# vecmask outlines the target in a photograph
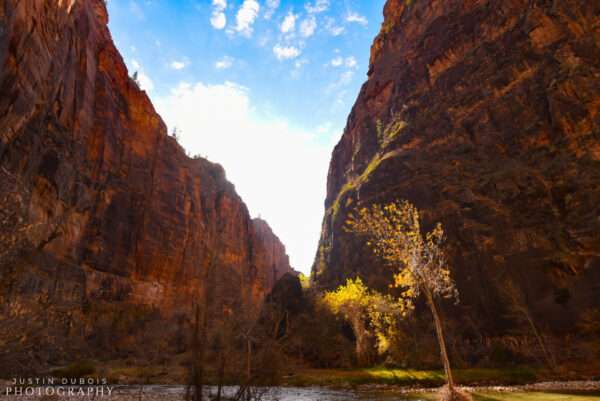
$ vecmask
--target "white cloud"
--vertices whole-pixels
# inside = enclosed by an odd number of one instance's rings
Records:
[[[340,56],[336,56],[331,60],[329,64],[334,67],[341,67],[343,66],[352,69],[357,67],[357,61],[355,57],[351,56],[344,58]]]
[[[355,12],[349,12],[346,16],[346,21],[350,23],[357,23],[364,26],[368,25],[368,21],[367,18]]]
[[[284,33],[289,33],[294,31],[296,22],[297,16],[291,12],[289,12],[284,19],[280,27],[281,32]]]
[[[240,8],[237,13],[236,18],[236,26],[235,30],[240,33],[244,36],[249,37],[253,34],[253,25],[257,17],[260,10],[260,4],[255,0],[244,0]]]
[[[233,83],[210,85],[199,82],[194,84],[181,84],[164,97],[156,99],[156,106],[170,128],[176,126],[181,130],[180,142],[192,154],[202,154],[223,165],[227,174],[253,215],[260,215],[265,218],[286,246],[293,266],[308,272],[313,260],[320,233],[329,157],[333,144],[323,140],[324,135],[331,135],[336,140],[338,136],[318,130],[321,141],[317,141],[316,130],[307,132],[294,126],[283,117],[259,114],[247,89]]]
[[[150,92],[154,89],[154,84],[150,77],[143,72],[139,72],[138,77],[138,78],[140,85],[140,89]]]
[[[266,10],[264,16],[265,19],[270,19],[280,5],[280,0],[267,0],[266,3]]]
[[[224,13],[222,12],[217,12],[212,14],[210,21],[212,26],[216,29],[220,30],[225,28],[226,24],[226,17]]]
[[[342,57],[338,56],[331,60],[330,64],[334,67],[339,67],[343,65],[344,61]]]
[[[225,28],[227,20],[224,12],[227,6],[227,0],[212,0],[213,10],[210,21],[212,26],[216,29],[220,30]]]
[[[227,69],[231,67],[233,63],[233,58],[229,57],[230,56],[226,56],[216,62],[215,64],[215,68],[220,70]]]
[[[329,0],[315,0],[314,3],[306,3],[305,6],[306,11],[311,14],[324,12],[328,9],[330,4]]]
[[[313,35],[317,27],[317,23],[315,17],[312,15],[302,21],[300,25],[300,32],[303,37],[307,38]]]
[[[185,68],[187,66],[186,62],[182,61],[176,61],[176,60],[171,62],[170,67],[175,70],[181,70]]]
[[[344,33],[345,29],[344,27],[337,25],[334,19],[330,17],[327,17],[325,27],[328,32],[333,36],[338,36]]]
[[[278,44],[274,46],[273,51],[277,58],[277,59],[282,60],[291,59],[295,58],[299,56],[301,52],[297,47],[293,46],[283,46]]]

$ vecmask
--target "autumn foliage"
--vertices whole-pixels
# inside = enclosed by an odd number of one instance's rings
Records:
[[[334,314],[343,316],[350,324],[356,339],[356,354],[359,365],[369,365],[372,361],[370,351],[375,345],[380,352],[385,351],[389,343],[389,333],[395,326],[395,319],[403,310],[403,304],[399,303],[390,296],[381,294],[368,288],[360,278],[347,280],[345,285],[340,286],[334,291],[327,292],[323,299],[325,303]]]
[[[415,299],[423,294],[433,315],[442,360],[447,378],[449,392],[452,398],[454,383],[444,337],[442,322],[436,303],[437,298],[453,298],[458,300],[458,293],[450,272],[443,246],[445,238],[442,226],[439,222],[430,232],[423,234],[418,209],[408,201],[399,201],[382,206],[377,204],[359,210],[348,218],[346,230],[368,237],[367,245],[394,270],[394,282],[392,286],[397,287],[403,292],[398,301],[403,305],[404,310],[413,308]]]

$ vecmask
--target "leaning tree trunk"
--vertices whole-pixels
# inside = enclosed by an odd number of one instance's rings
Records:
[[[252,366],[252,362],[251,364],[252,358],[252,341],[250,335],[251,334],[248,334],[247,339],[247,351],[246,372],[246,376],[248,383],[250,383],[252,375],[252,370],[251,372]]]
[[[451,394],[454,393],[454,381],[452,373],[449,359],[446,346],[442,323],[433,296],[430,291],[426,290],[425,295],[433,316],[435,325],[436,334],[438,341],[440,349],[441,357],[444,367],[445,374],[447,379],[448,389]]]
[[[553,354],[549,350],[546,346],[545,342],[543,338],[528,311],[524,308],[523,312],[527,321],[530,326],[546,360],[547,365],[552,371],[556,371],[556,360]]]

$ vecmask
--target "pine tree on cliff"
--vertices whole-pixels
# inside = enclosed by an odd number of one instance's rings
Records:
[[[453,298],[458,300],[458,292],[451,277],[443,247],[445,237],[442,226],[438,223],[434,229],[425,235],[421,232],[419,212],[415,206],[405,200],[382,206],[376,204],[360,210],[348,219],[346,230],[368,237],[368,245],[373,249],[374,253],[395,269],[394,286],[403,290],[399,300],[409,309],[413,308],[415,299],[422,293],[432,313],[447,381],[450,400],[455,398],[454,382],[446,346],[442,323],[436,302],[437,298]]]

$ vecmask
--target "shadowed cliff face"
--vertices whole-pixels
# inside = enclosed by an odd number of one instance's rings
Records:
[[[188,312],[200,296],[205,282],[212,282],[215,302],[223,310],[260,300],[280,276],[291,270],[284,247],[263,221],[251,221],[247,209],[220,166],[203,159],[189,159],[175,140],[167,135],[166,128],[147,96],[131,79],[106,27],[108,17],[103,0],[8,0],[0,3],[0,161],[2,190],[0,252],[1,339],[5,345],[18,340],[13,351],[30,348],[39,360],[58,358],[70,347],[84,348],[98,339],[100,323],[110,328],[129,318],[127,308],[134,308],[136,314],[171,317]],[[134,336],[135,326],[127,336]]]
[[[357,207],[405,198],[420,208],[427,227],[440,220],[447,231],[451,263],[461,295],[461,305],[448,309],[458,330],[455,341],[485,342],[485,338],[504,335],[522,327],[506,317],[507,302],[501,289],[509,281],[515,282],[538,323],[551,331],[573,333],[582,310],[599,306],[600,256],[600,3],[591,1],[389,0],[385,8],[385,22],[373,45],[369,75],[350,115],[343,137],[334,150],[329,172],[326,211],[319,251],[313,269],[313,279],[319,285],[330,288],[359,273],[373,285],[385,289],[390,272],[365,247],[362,240],[341,229],[348,214]]]

